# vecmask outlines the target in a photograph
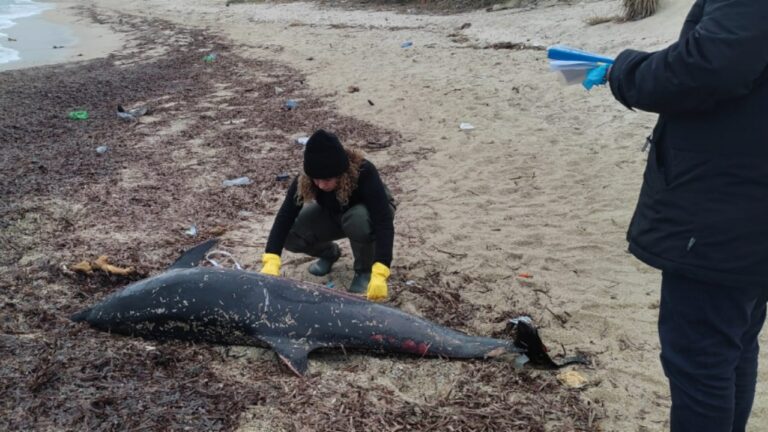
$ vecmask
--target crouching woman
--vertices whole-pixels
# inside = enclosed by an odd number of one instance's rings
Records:
[[[306,254],[318,258],[308,269],[311,274],[321,276],[328,274],[342,254],[336,240],[348,238],[354,258],[354,277],[348,289],[351,293],[364,294],[371,300],[385,300],[388,294],[387,281],[390,274],[394,234],[394,218],[395,206],[389,191],[382,181],[375,166],[357,150],[344,148],[335,134],[321,130],[315,132],[307,142],[304,153],[303,172],[291,185],[274,221],[262,259],[262,273],[279,276],[281,261],[280,256],[283,248],[293,252]]]

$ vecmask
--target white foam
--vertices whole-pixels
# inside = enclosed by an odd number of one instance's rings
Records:
[[[20,60],[19,52],[18,51],[0,46],[0,64],[2,64]]]
[[[0,29],[6,29],[12,27],[16,24],[15,20],[36,15],[54,7],[52,4],[42,3],[35,2],[31,0],[0,0]]]
[[[35,2],[31,0],[0,0],[0,30],[10,28],[16,25],[16,20],[23,18],[34,16],[54,7],[55,6],[51,4]],[[8,35],[4,33],[0,33],[0,64],[7,63],[20,60],[20,56],[19,51],[1,45],[7,40]]]

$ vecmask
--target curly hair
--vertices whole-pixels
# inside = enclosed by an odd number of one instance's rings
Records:
[[[354,149],[345,149],[350,162],[349,167],[339,178],[339,183],[335,191],[336,197],[339,203],[343,206],[348,205],[351,194],[357,187],[360,167],[364,159],[364,155],[361,151]],[[309,176],[302,172],[298,180],[298,189],[296,199],[297,204],[302,204],[314,200],[316,192],[319,191],[317,187]]]

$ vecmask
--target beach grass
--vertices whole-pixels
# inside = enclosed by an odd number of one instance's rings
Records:
[[[629,21],[640,20],[654,15],[658,9],[659,5],[659,0],[623,0],[624,18]]]

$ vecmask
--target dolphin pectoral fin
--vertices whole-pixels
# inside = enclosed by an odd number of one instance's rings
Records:
[[[218,238],[213,238],[193,247],[180,256],[167,270],[186,268],[191,268],[196,266],[204,259],[207,252],[218,243]]]
[[[312,348],[305,342],[276,337],[265,337],[263,336],[259,338],[270,346],[276,353],[280,359],[293,372],[298,376],[303,377],[307,371],[308,367],[308,355]]]
[[[290,357],[286,355],[282,354],[278,351],[276,351],[278,356],[288,368],[298,376],[303,378],[308,368],[308,360],[306,356],[298,356]]]

